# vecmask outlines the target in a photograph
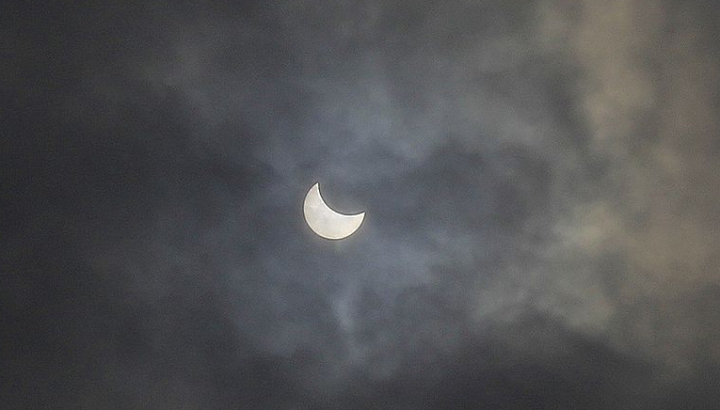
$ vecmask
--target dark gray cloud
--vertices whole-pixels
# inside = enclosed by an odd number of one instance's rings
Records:
[[[631,0],[604,2],[547,0],[506,4],[483,2],[246,2],[222,7],[201,2],[178,4],[10,5],[0,18],[2,174],[1,216],[2,402],[6,408],[401,409],[709,408],[720,403],[713,381],[720,371],[719,189],[718,57],[716,10],[704,3]],[[333,207],[347,212],[368,211],[360,232],[345,241],[329,242],[316,238],[302,222],[302,195],[318,180]]]

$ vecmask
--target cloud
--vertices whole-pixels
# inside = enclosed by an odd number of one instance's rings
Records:
[[[717,359],[717,217],[717,49],[712,43],[714,22],[698,3],[621,0],[602,3],[549,1],[496,5],[472,2],[271,3],[215,7],[201,3],[169,9],[161,5],[49,9],[47,17],[18,7],[13,12],[37,14],[40,23],[1,24],[18,43],[11,54],[23,72],[14,72],[4,84],[2,129],[12,135],[11,150],[2,154],[4,211],[2,260],[2,304],[11,320],[2,357],[16,382],[2,391],[11,407],[96,408],[498,408],[662,408],[694,394],[717,402],[704,377],[716,373]],[[328,203],[347,212],[368,211],[362,229],[346,241],[329,243],[315,237],[302,222],[302,195],[319,180]]]
[[[717,256],[712,244],[718,232],[708,224],[718,199],[700,180],[715,180],[717,175],[708,158],[714,156],[711,136],[717,133],[717,122],[708,115],[716,104],[709,96],[717,83],[717,50],[704,46],[710,35],[692,5],[665,5],[655,1],[618,1],[601,5],[584,3],[568,13],[570,6],[562,2],[544,2],[540,12],[546,47],[575,63],[581,72],[576,85],[580,111],[589,129],[591,153],[607,163],[607,170],[596,183],[594,197],[577,205],[560,226],[560,234],[568,247],[593,258],[603,255],[619,255],[624,266],[613,281],[613,302],[604,297],[599,312],[608,312],[610,306],[624,329],[620,334],[609,330],[619,345],[682,367],[693,361],[698,347],[717,336],[694,327],[705,315],[677,318],[671,311],[685,309],[685,300],[694,300],[703,289],[716,287],[718,278],[714,271]],[[664,309],[648,308],[636,309],[643,303],[653,306],[662,305]]]

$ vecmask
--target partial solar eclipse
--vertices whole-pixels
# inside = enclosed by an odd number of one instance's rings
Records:
[[[365,212],[351,215],[347,215],[336,212],[327,205],[320,194],[319,183],[315,183],[310,189],[306,195],[303,208],[305,220],[310,228],[318,235],[326,239],[337,240],[346,238],[355,232],[360,226],[364,220]]]

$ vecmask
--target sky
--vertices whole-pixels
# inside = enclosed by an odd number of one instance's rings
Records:
[[[3,409],[285,409],[289,410],[572,409],[706,409],[720,406],[720,123],[720,9],[711,2],[658,0],[414,1],[295,1],[258,2],[8,2],[0,12],[0,398]],[[302,217],[303,196],[317,181],[328,204],[342,214],[366,212],[362,227],[346,240],[328,241],[313,234]]]

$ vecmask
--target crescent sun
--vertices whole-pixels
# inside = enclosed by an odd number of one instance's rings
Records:
[[[319,183],[317,183],[310,188],[305,197],[303,209],[305,219],[309,227],[318,235],[326,239],[337,240],[346,238],[358,230],[364,219],[365,212],[349,215],[339,213],[330,208],[325,202],[320,194]]]

